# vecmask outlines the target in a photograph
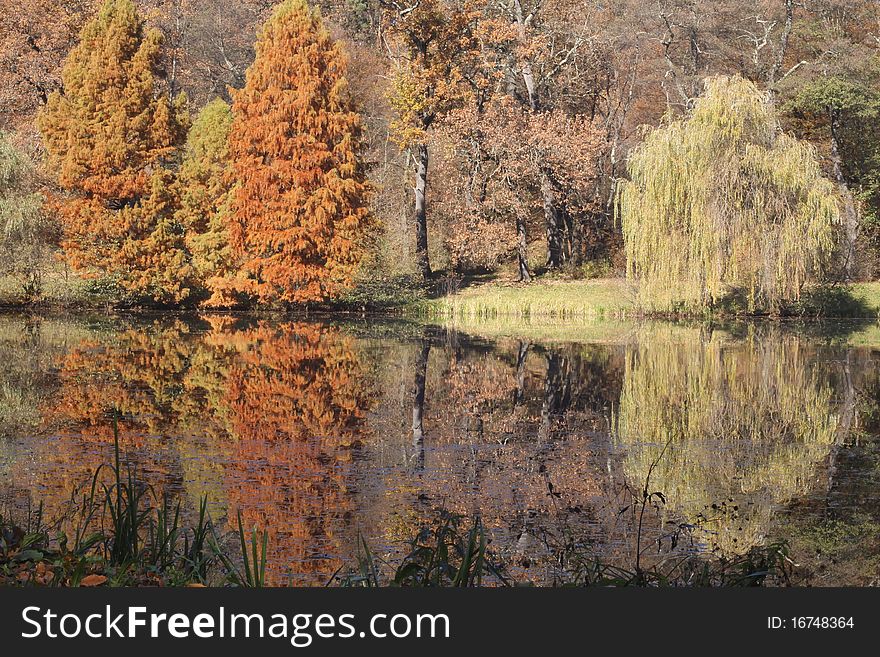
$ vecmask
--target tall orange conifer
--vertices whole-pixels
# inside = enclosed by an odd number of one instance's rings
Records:
[[[127,297],[164,303],[177,303],[189,294],[188,279],[190,272],[182,241],[182,230],[174,223],[170,207],[168,179],[162,165],[183,141],[186,129],[185,99],[182,95],[172,103],[165,94],[157,93],[154,71],[158,65],[161,36],[157,30],[146,30],[132,0],[106,0],[95,18],[84,27],[79,42],[67,57],[62,75],[63,93],[52,93],[38,121],[52,169],[57,173],[59,185],[68,194],[55,204],[64,227],[64,251],[74,268],[91,276],[109,278]]]
[[[246,86],[234,95],[234,118],[229,145],[237,185],[232,203],[230,234],[232,245],[244,264],[240,289],[264,302],[301,303],[332,299],[352,283],[369,219],[367,207],[368,189],[359,159],[361,124],[347,91],[345,55],[326,29],[318,10],[310,8],[305,0],[287,0],[279,5],[261,30],[256,46],[256,59],[247,72]]]

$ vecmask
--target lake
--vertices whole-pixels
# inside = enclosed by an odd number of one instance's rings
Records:
[[[544,585],[563,582],[573,549],[630,568],[638,551],[643,562],[693,553],[731,557],[780,539],[789,543],[799,585],[868,585],[880,580],[880,351],[875,326],[751,323],[711,326],[697,324],[588,322],[547,326],[490,323],[448,327],[379,320],[289,320],[220,314],[199,316],[0,316],[0,507],[16,513],[44,502],[46,516],[63,515],[66,502],[113,453],[112,411],[118,409],[122,455],[159,494],[180,495],[191,513],[207,494],[211,516],[225,533],[235,529],[239,512],[246,526],[268,528],[270,578],[276,583],[317,585],[356,563],[360,538],[387,559],[406,552],[407,541],[446,512],[481,518],[491,538],[489,548],[515,579]],[[651,499],[640,512],[639,500],[647,490]]]

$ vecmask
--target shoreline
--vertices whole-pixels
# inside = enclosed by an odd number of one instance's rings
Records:
[[[724,302],[708,313],[661,313],[647,311],[638,307],[636,286],[623,278],[565,279],[539,278],[527,284],[496,279],[468,282],[454,293],[420,296],[427,292],[412,287],[402,291],[401,298],[395,301],[362,299],[296,308],[263,307],[207,308],[196,305],[168,307],[114,303],[108,300],[78,298],[70,300],[47,299],[35,303],[0,301],[0,313],[56,314],[68,312],[152,315],[186,315],[203,314],[308,318],[356,318],[442,320],[481,320],[490,319],[567,321],[572,320],[632,321],[649,320],[768,320],[773,321],[827,319],[867,320],[880,318],[880,282],[864,282],[818,286],[806,291],[800,301],[790,305],[777,315],[747,312],[737,307],[734,302]]]

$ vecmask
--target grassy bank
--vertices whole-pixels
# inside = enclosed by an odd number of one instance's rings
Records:
[[[641,314],[636,302],[636,288],[624,279],[616,278],[573,280],[540,279],[529,284],[508,283],[497,281],[479,283],[462,289],[456,293],[425,301],[415,306],[416,312],[433,319],[461,321],[466,324],[478,320],[505,318],[512,320],[525,320],[538,324],[543,320],[595,320],[635,318]],[[801,301],[786,310],[789,316],[816,317],[877,318],[880,313],[880,281],[824,288],[817,288],[804,294]],[[741,314],[734,305],[719,308],[719,316]]]
[[[449,284],[439,279],[426,286],[414,276],[361,280],[354,289],[335,302],[310,306],[310,312],[417,316],[431,320],[455,321],[463,326],[488,320],[530,325],[538,332],[561,322],[592,323],[598,320],[628,320],[642,318],[644,314],[637,305],[637,287],[623,278],[602,278],[571,280],[541,277],[526,285],[502,278],[476,278],[454,286],[455,292],[448,293]],[[0,307],[25,308],[54,308],[70,310],[91,310],[111,308],[130,308],[130,304],[122,304],[102,286],[93,281],[82,280],[56,264],[44,277],[42,295],[37,303],[29,303],[22,298],[19,284],[9,277],[0,276]],[[784,314],[791,317],[862,318],[876,319],[880,314],[880,281],[840,286],[817,287],[804,293],[801,300],[784,310]],[[711,319],[747,315],[734,298],[719,304]],[[176,310],[198,311],[197,300],[193,304]],[[273,310],[273,308],[240,308],[243,312]],[[291,310],[276,307],[276,311],[287,312]]]
[[[418,309],[432,318],[479,319],[501,317],[521,319],[547,318],[560,319],[601,319],[622,318],[635,314],[635,289],[623,279],[605,278],[571,281],[543,279],[527,284],[508,283],[497,281],[481,283],[463,288],[455,294],[443,296],[424,302]]]

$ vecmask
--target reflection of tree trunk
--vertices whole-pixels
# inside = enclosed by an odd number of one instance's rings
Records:
[[[570,400],[569,377],[570,364],[568,358],[556,352],[547,354],[547,371],[544,388],[544,397],[538,434],[539,441],[543,443],[548,441],[551,436],[553,418],[563,413],[567,410]]]
[[[530,345],[528,341],[521,341],[519,345],[516,370],[516,387],[514,399],[514,405],[517,406],[522,403],[524,395],[525,371],[525,364]]]
[[[414,155],[416,166],[415,197],[414,219],[416,232],[416,263],[420,273],[426,278],[431,276],[431,271],[428,253],[427,213],[426,194],[429,158],[428,146],[424,144],[418,144]]]
[[[422,343],[415,367],[415,371],[413,391],[412,422],[412,440],[416,453],[416,461],[418,469],[423,469],[425,461],[423,419],[427,366],[430,349],[430,344],[426,338]]]
[[[831,127],[831,158],[833,166],[833,174],[838,186],[844,205],[844,218],[845,240],[843,256],[844,260],[844,274],[848,279],[852,278],[854,266],[854,256],[858,227],[858,219],[855,205],[844,176],[839,146],[840,122],[841,122],[840,111],[829,107],[829,115]]]

